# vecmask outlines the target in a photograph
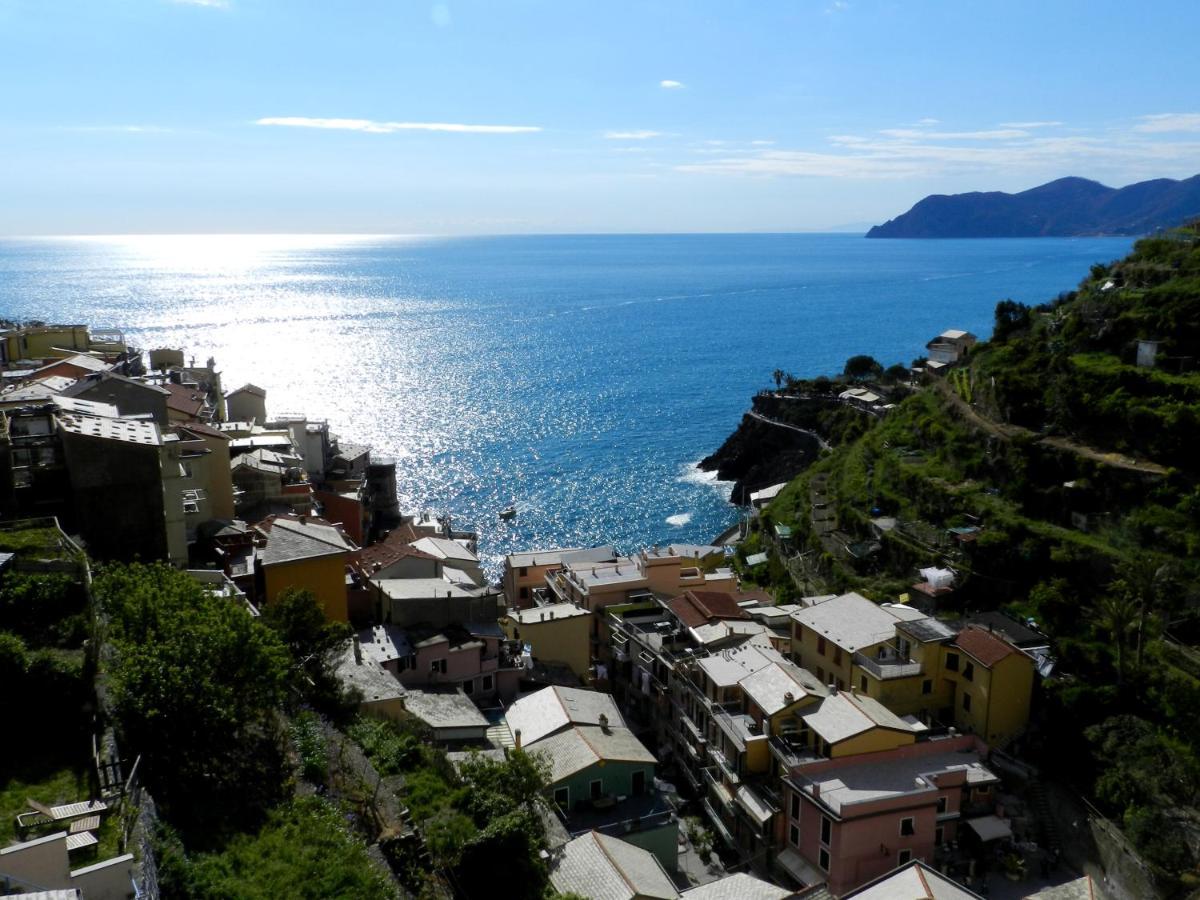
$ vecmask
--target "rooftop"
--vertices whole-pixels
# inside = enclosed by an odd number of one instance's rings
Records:
[[[824,696],[828,691],[813,675],[789,662],[770,662],[770,663],[742,679],[739,683],[745,693],[767,716],[771,716],[809,695]]]
[[[405,709],[434,729],[449,728],[487,728],[489,723],[469,697],[456,689],[441,690],[409,688],[405,698]]]
[[[587,610],[570,603],[558,603],[541,606],[537,606],[519,610],[509,610],[507,614],[509,618],[521,625],[534,624],[544,621],[552,621],[556,619],[583,617],[590,615]]]
[[[411,543],[413,547],[436,558],[444,560],[453,560],[461,562],[478,563],[478,557],[457,541],[434,537],[423,537]]]
[[[267,530],[267,543],[260,556],[263,565],[271,565],[352,552],[357,549],[340,529],[324,521],[307,517],[300,519],[276,517],[259,524],[259,530]]]
[[[550,780],[553,785],[598,763],[609,762],[629,762],[653,765],[658,761],[627,727],[603,727],[592,725],[573,725],[567,729],[534,742],[523,744],[529,753],[542,752],[551,768]]]
[[[824,699],[814,710],[800,713],[800,718],[821,738],[831,744],[842,741],[877,727],[913,733],[918,730],[909,723],[897,716],[877,701],[867,696],[843,691],[837,691]]]
[[[336,674],[346,687],[360,691],[365,702],[384,701],[405,697],[406,692],[394,676],[377,663],[369,660],[364,656],[361,663],[357,662],[351,641],[347,645],[340,658],[336,670]]]
[[[151,421],[95,416],[64,412],[57,417],[58,424],[61,430],[78,435],[152,446],[160,446],[162,441],[157,425]]]
[[[624,720],[610,694],[595,691],[557,686],[552,686],[521,697],[509,707],[505,718],[511,731],[521,730],[523,742],[528,745],[573,724],[599,725],[602,714],[611,726],[625,726]]]
[[[738,683],[748,675],[774,663],[783,661],[783,656],[775,651],[766,649],[746,642],[738,647],[724,650],[699,660],[697,664],[713,683],[720,687],[727,687]]]
[[[413,651],[406,631],[393,625],[376,625],[357,632],[362,658],[381,664],[408,657]]]
[[[600,561],[612,559],[615,555],[615,550],[611,545],[592,548],[567,548],[530,551],[506,555],[505,563],[508,568],[539,567],[563,565],[568,558],[575,561]]]
[[[747,873],[740,872],[727,875],[715,881],[684,891],[681,896],[687,900],[781,900],[794,896],[793,891],[759,879]]]
[[[637,897],[652,900],[673,900],[679,896],[674,884],[653,853],[616,838],[592,831],[578,837],[564,845],[551,862],[550,879],[555,889],[562,893],[574,893],[598,900],[632,900]]]
[[[793,620],[825,637],[841,648],[851,652],[886,641],[894,637],[897,621],[925,618],[924,613],[899,607],[879,605],[852,591],[792,614]]]
[[[486,593],[487,589],[472,585],[450,582],[443,578],[374,578],[370,580],[391,600],[415,600],[442,597],[477,597]]]
[[[1020,652],[1017,648],[996,634],[978,626],[968,626],[955,639],[952,645],[966,652],[985,666],[989,668],[1011,655]]]
[[[891,900],[902,898],[906,900],[981,900],[979,895],[963,887],[920,860],[916,860],[869,883],[846,895],[846,900]]]
[[[703,625],[715,619],[749,619],[750,615],[738,605],[737,599],[728,593],[715,591],[695,591],[689,590],[669,601],[668,606],[686,627],[693,628]]]

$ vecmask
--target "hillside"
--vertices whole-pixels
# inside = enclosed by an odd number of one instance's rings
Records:
[[[999,192],[976,192],[953,195],[932,195],[921,200],[906,213],[867,231],[867,238],[937,238],[1108,235],[1142,235],[1177,226],[1200,213],[1200,174],[1185,180],[1155,179],[1115,189],[1084,178],[1066,177],[1014,194]]]
[[[943,566],[956,572],[954,593],[936,600],[938,616],[997,610],[1037,624],[1048,636],[1057,662],[1052,676],[1044,680],[1029,731],[1010,749],[1097,805],[1125,834],[1150,866],[1164,895],[1177,895],[1200,884],[1200,719],[1200,533],[1200,455],[1193,449],[1200,435],[1200,229],[1193,227],[1140,241],[1128,257],[1110,266],[1096,265],[1076,290],[1033,309],[1007,300],[997,306],[995,335],[961,364],[904,399],[886,417],[867,419],[861,433],[846,432],[837,447],[791,483],[764,512],[739,556],[769,548],[773,561],[764,575],[784,602],[798,594],[857,590],[880,602],[911,593],[921,567]],[[1137,365],[1138,341],[1159,338],[1154,368]],[[774,523],[792,526],[796,546],[785,547],[772,538]]]

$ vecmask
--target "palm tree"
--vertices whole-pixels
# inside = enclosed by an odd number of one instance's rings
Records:
[[[1127,590],[1118,590],[1102,595],[1094,608],[1095,624],[1102,630],[1109,634],[1116,646],[1118,686],[1124,682],[1124,658],[1126,638],[1137,620],[1139,611],[1137,599]],[[1119,586],[1121,582],[1115,582],[1113,586]]]
[[[773,377],[778,391],[781,387],[785,374],[782,370],[777,368],[773,373]]]

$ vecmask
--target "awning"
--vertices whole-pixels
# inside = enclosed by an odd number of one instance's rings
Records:
[[[1010,825],[1005,821],[994,815],[989,815],[966,821],[966,825],[974,831],[984,843],[1003,838],[1012,838],[1012,831]]]
[[[741,808],[761,825],[771,820],[775,811],[760,798],[747,786],[741,786],[736,793],[736,801]]]
[[[789,848],[780,852],[775,861],[782,869],[802,886],[810,886],[825,883],[825,876],[817,868],[802,858],[796,850]]]

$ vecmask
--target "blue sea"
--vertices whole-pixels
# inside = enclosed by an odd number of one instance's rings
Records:
[[[998,299],[1041,302],[1077,285],[1091,264],[1124,256],[1131,239],[866,240],[856,235],[533,236],[464,238],[305,236],[169,236],[0,240],[0,316],[120,327],[135,346],[180,347],[198,360],[215,357],[228,390],[249,381],[267,389],[270,413],[300,412],[329,421],[338,435],[397,459],[402,507],[451,512],[457,525],[481,530],[480,552],[494,572],[503,554],[520,549],[613,542],[624,550],[670,541],[708,542],[736,519],[728,488],[694,467],[735,428],[755,391],[769,384],[776,367],[803,377],[838,372],[847,356],[867,352],[887,365],[917,358],[930,337],[951,326],[987,336]],[[496,517],[511,502],[520,514],[507,523]]]

